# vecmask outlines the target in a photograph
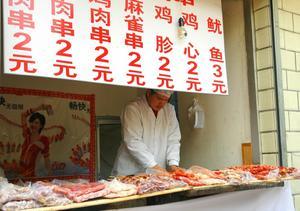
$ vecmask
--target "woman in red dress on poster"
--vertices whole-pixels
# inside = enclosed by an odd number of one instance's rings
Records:
[[[50,141],[48,137],[41,134],[46,122],[45,116],[37,111],[46,111],[48,115],[53,114],[52,105],[45,105],[43,104],[36,108],[30,109],[22,113],[22,117],[21,122],[23,132],[23,136],[25,140],[22,146],[20,161],[20,174],[24,177],[35,177],[35,170],[37,158],[40,152],[44,159],[45,167],[49,176],[52,174],[49,156],[49,149]],[[29,127],[27,124],[27,120],[29,116]]]

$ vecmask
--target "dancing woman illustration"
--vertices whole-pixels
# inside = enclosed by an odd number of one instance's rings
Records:
[[[53,114],[52,106],[43,104],[35,108],[31,108],[22,113],[21,118],[21,125],[18,124],[7,119],[7,118],[0,114],[0,118],[8,123],[21,128],[24,141],[21,148],[21,153],[18,171],[22,177],[35,177],[35,169],[38,156],[42,155],[44,159],[44,165],[48,175],[51,175],[52,173],[49,156],[49,147],[52,142],[57,141],[61,141],[64,137],[65,131],[64,127],[55,125],[44,129],[46,123],[46,119],[44,115],[37,111],[45,111],[49,115]],[[42,131],[50,130],[56,128],[61,130],[58,134],[52,136],[48,136],[42,135]]]

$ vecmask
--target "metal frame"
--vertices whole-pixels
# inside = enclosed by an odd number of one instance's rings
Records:
[[[256,93],[256,85],[255,81],[256,76],[255,65],[255,41],[253,21],[253,15],[252,0],[244,0],[244,8],[245,30],[246,47],[247,55],[248,78],[248,91],[249,95],[250,113],[251,138],[252,146],[252,152],[253,162],[257,164],[260,163],[260,142],[258,126],[258,115]]]
[[[287,166],[287,160],[286,139],[286,134],[285,121],[284,110],[283,89],[282,80],[281,61],[280,48],[279,33],[278,10],[278,4],[277,0],[270,0],[270,17],[272,34],[273,66],[274,71],[275,91],[276,110],[277,122],[278,145],[279,161],[281,165]]]
[[[121,124],[121,121],[119,116],[97,116],[96,119],[96,160],[96,179],[98,179],[100,175],[100,162],[99,162],[101,158],[100,157],[100,130],[99,130],[101,125],[110,124]]]

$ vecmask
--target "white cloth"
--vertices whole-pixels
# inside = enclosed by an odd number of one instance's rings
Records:
[[[164,168],[168,165],[178,165],[180,158],[180,142],[181,136],[178,122],[174,108],[170,103],[166,104],[158,113],[157,117],[155,117],[154,113],[148,103],[145,96],[128,104],[125,108],[121,116],[123,142],[122,142],[117,155],[112,173],[114,175],[128,175],[145,172],[147,168],[152,167],[158,164],[160,166]]]
[[[234,192],[214,195],[212,196],[202,197],[195,199],[161,205],[140,207],[135,208],[119,209],[115,210],[130,211],[170,211],[168,210],[176,211],[180,211],[184,210],[189,211],[197,211],[201,210],[208,211],[294,211],[293,199],[289,182],[283,187],[279,187],[263,189],[251,190]]]

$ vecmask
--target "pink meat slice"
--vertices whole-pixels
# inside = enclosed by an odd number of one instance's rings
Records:
[[[73,200],[75,197],[79,197],[79,196],[95,192],[102,190],[105,188],[105,185],[101,183],[90,183],[86,184],[76,184],[59,186],[54,188],[54,191],[58,193],[61,193],[67,196],[68,198]]]

